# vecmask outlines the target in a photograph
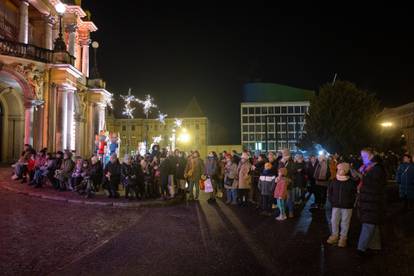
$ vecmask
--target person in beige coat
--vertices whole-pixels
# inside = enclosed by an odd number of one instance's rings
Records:
[[[248,198],[252,183],[252,177],[250,173],[251,169],[252,169],[252,165],[249,160],[250,156],[247,152],[243,152],[241,159],[238,166],[237,185],[240,205],[242,206],[246,206]]]

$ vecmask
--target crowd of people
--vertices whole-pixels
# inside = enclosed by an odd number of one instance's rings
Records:
[[[214,204],[217,198],[223,198],[226,204],[243,207],[252,206],[260,210],[262,216],[274,216],[278,222],[294,218],[296,210],[313,196],[315,201],[311,204],[312,213],[325,209],[326,204],[332,208],[331,225],[332,232],[326,243],[343,247],[347,246],[348,232],[354,208],[362,225],[358,246],[361,255],[368,249],[381,249],[380,228],[383,219],[385,204],[385,186],[388,178],[395,176],[401,188],[400,193],[412,208],[414,196],[414,165],[410,156],[404,155],[402,164],[396,169],[398,162],[386,163],[386,159],[369,148],[363,149],[360,155],[344,157],[337,155],[318,154],[305,157],[301,154],[291,155],[290,151],[286,149],[279,152],[269,152],[265,154],[251,154],[247,151],[240,153],[225,151],[221,153],[210,152],[204,161],[197,150],[186,153],[179,150],[171,151],[154,146],[151,152],[143,156],[135,156],[125,155],[121,163],[116,154],[111,155],[109,163],[103,165],[97,154],[86,160],[78,156],[74,157],[70,151],[50,153],[46,149],[36,152],[30,145],[26,145],[21,157],[13,166],[14,170],[12,178],[39,188],[48,183],[59,191],[74,191],[89,198],[101,189],[105,190],[108,197],[119,198],[119,186],[123,187],[127,200],[138,199],[161,198],[165,200],[181,195],[190,201],[199,199],[200,189],[209,194],[208,203]]]

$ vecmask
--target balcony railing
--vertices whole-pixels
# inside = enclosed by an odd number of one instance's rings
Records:
[[[47,49],[38,47],[30,44],[26,44],[7,40],[0,38],[0,54],[8,55],[18,57],[34,60],[46,63],[54,63],[54,51]],[[67,53],[68,58],[68,62],[72,65],[74,65],[75,58]]]

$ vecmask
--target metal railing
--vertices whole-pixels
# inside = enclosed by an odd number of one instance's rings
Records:
[[[54,51],[47,49],[38,47],[30,44],[26,44],[13,41],[7,40],[0,38],[0,54],[8,55],[18,57],[34,60],[46,63],[53,63],[53,57]],[[68,62],[72,65],[74,65],[75,58],[67,53],[68,57]]]

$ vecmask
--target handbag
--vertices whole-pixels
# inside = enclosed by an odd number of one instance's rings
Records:
[[[207,193],[211,193],[214,192],[213,186],[210,178],[207,178],[204,182],[205,187],[204,191]]]

